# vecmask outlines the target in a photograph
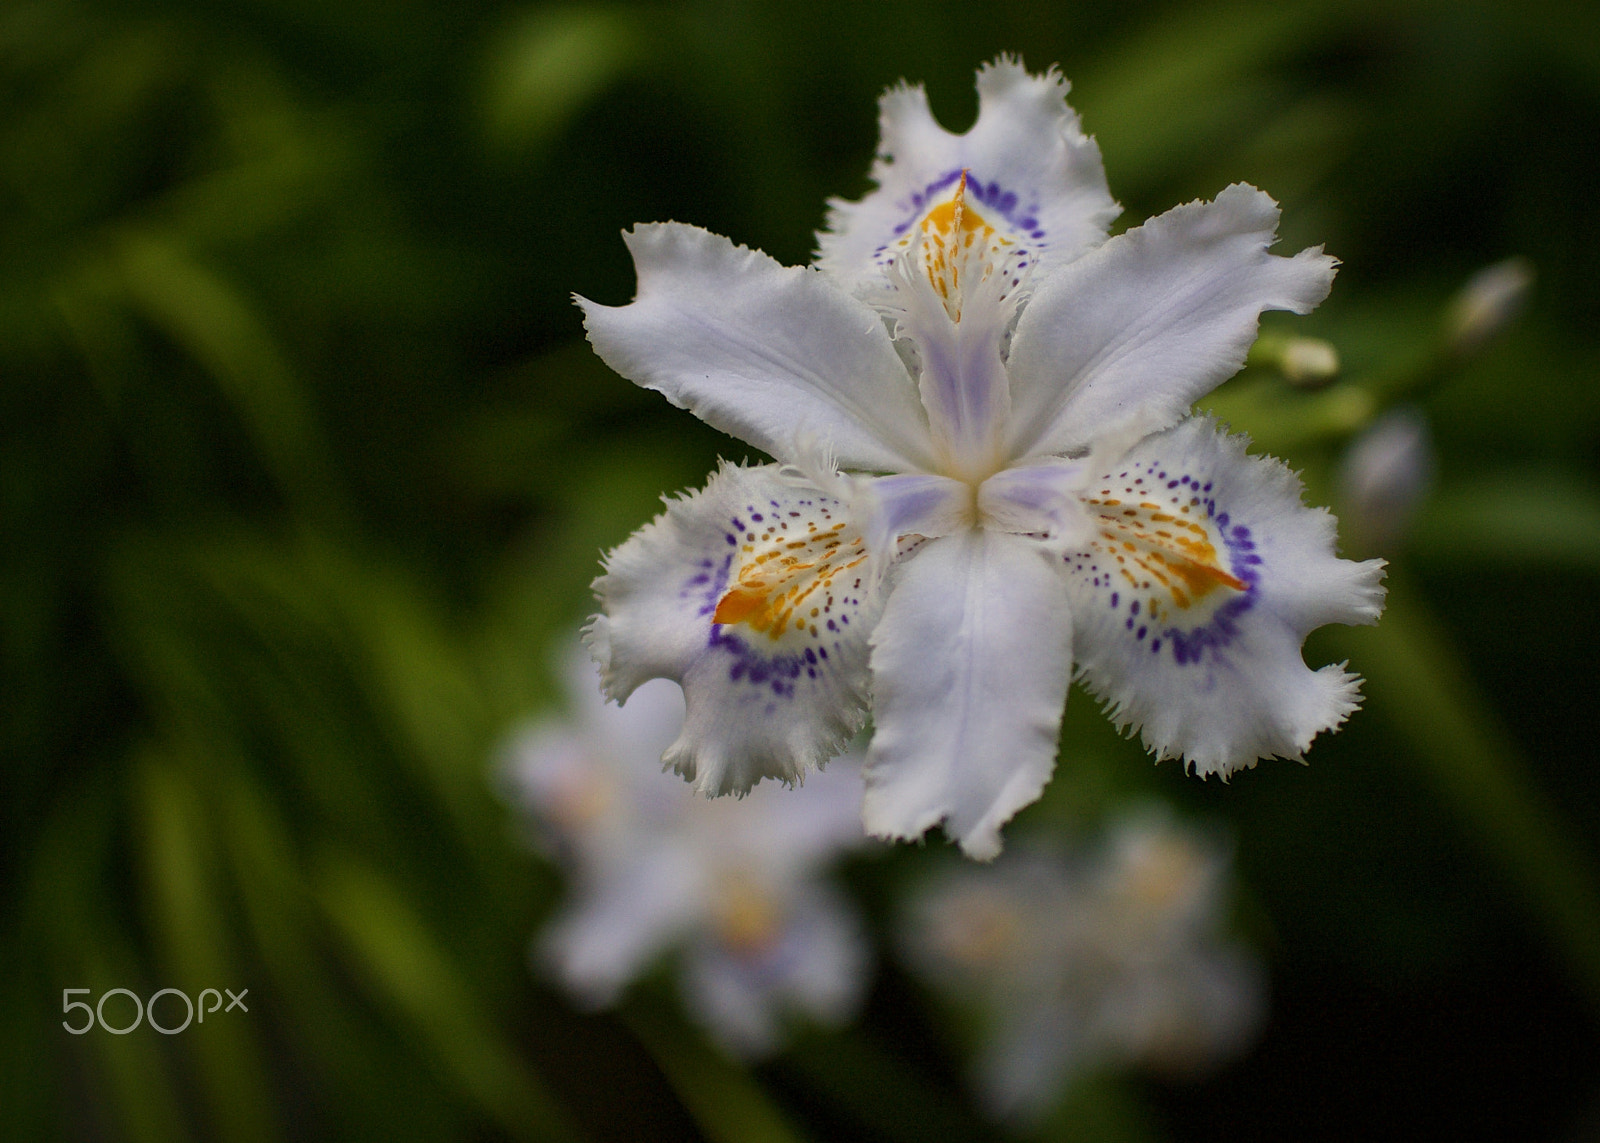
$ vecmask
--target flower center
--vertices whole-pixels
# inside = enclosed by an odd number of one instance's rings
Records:
[[[1123,859],[1125,867],[1121,871],[1121,889],[1128,902],[1139,911],[1151,914],[1164,914],[1194,895],[1205,871],[1202,856],[1181,837],[1162,836],[1147,839]]]
[[[563,773],[549,795],[548,815],[563,831],[574,833],[580,832],[598,822],[617,798],[613,782],[605,776],[602,761],[589,758],[583,764]]]
[[[735,954],[751,957],[767,952],[782,935],[783,917],[769,896],[742,877],[734,877],[725,885],[716,909],[716,927],[721,940]]]

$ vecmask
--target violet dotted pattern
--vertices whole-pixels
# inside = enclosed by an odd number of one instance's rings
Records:
[[[1147,644],[1152,655],[1166,651],[1178,666],[1199,663],[1234,640],[1240,618],[1254,606],[1259,589],[1261,560],[1247,526],[1233,521],[1228,512],[1219,508],[1214,482],[1153,460],[1106,475],[1083,497],[1097,531],[1085,550],[1067,555],[1068,566],[1101,592],[1108,610],[1123,616],[1122,628],[1134,642]]]
[[[793,699],[799,678],[817,679],[854,621],[859,622],[866,589],[867,546],[859,533],[846,527],[844,505],[830,498],[799,491],[792,497],[772,496],[724,516],[722,537],[727,550],[719,559],[705,559],[683,586],[681,596],[696,604],[696,613],[709,619],[708,647],[728,655],[727,681],[767,690],[778,698]]]

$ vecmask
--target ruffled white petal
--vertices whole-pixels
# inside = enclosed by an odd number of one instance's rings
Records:
[[[1119,209],[1108,192],[1098,147],[1081,130],[1077,116],[1065,102],[1068,84],[1055,70],[1031,77],[1019,62],[1003,57],[978,71],[979,116],[974,126],[962,136],[947,132],[933,119],[923,88],[904,85],[889,90],[880,102],[880,152],[871,174],[878,188],[857,203],[831,200],[826,232],[820,232],[817,265],[852,289],[874,289],[896,244],[932,206],[948,198],[964,170],[973,207],[1046,266],[1068,261],[1102,240]]]
[[[1315,247],[1287,259],[1266,252],[1275,239],[1279,210],[1268,194],[1237,183],[1211,201],[1178,206],[1036,282],[1031,300],[1019,319],[1008,361],[1012,387],[1011,456],[1070,453],[1108,435],[1128,430],[1155,431],[1175,423],[1192,404],[1238,370],[1257,331],[1259,313],[1272,308],[1307,313],[1327,295],[1337,263]]]
[[[1382,607],[1382,561],[1350,562],[1334,556],[1334,520],[1325,510],[1304,508],[1298,478],[1276,459],[1246,457],[1244,438],[1226,436],[1207,418],[1194,418],[1142,442],[1085,494],[1086,507],[1099,518],[1099,533],[1085,550],[1067,557],[1080,671],[1120,727],[1139,726],[1146,747],[1162,758],[1181,756],[1199,774],[1227,774],[1267,756],[1300,757],[1319,732],[1338,726],[1358,704],[1358,679],[1336,664],[1311,671],[1300,656],[1307,633],[1324,623],[1372,623]]]
[[[876,730],[868,758],[863,817],[869,833],[892,838],[915,838],[940,821],[968,855],[988,860],[1000,851],[999,826],[1037,797],[1053,768],[1060,720],[1071,668],[1071,625],[1058,560],[1029,538],[974,528],[927,544],[897,566],[890,598],[873,636],[872,669]]]
[[[681,981],[686,1007],[705,1025],[724,1050],[739,1058],[755,1058],[768,1055],[781,1044],[787,1018],[795,1014],[824,1025],[837,1025],[847,1020],[860,1004],[868,976],[870,950],[857,920],[836,894],[813,881],[792,890],[785,902],[786,913],[780,931],[768,942],[756,947],[737,947],[707,934],[686,954]]]
[[[560,916],[542,933],[536,954],[555,970],[564,985],[588,1005],[601,1008],[613,1004],[623,987],[639,975],[652,959],[702,922],[712,891],[705,869],[689,850],[657,846],[633,859],[590,871],[576,903]]]
[[[794,782],[843,748],[865,720],[867,636],[877,616],[879,592],[870,578],[865,540],[842,504],[780,475],[778,466],[747,468],[725,464],[703,491],[667,502],[667,510],[608,556],[594,589],[603,609],[584,632],[608,695],[620,703],[647,678],[664,677],[680,682],[687,702],[683,731],[662,759],[708,794],[746,791],[764,776]]]
[[[639,226],[624,235],[637,267],[638,293],[631,305],[610,308],[579,297],[591,343],[609,366],[645,388],[654,389],[716,427],[787,461],[797,437],[808,432],[826,440],[838,462],[848,468],[893,471],[930,467],[926,423],[913,385],[878,315],[811,268],[786,268],[767,256],[690,225],[666,223]]]

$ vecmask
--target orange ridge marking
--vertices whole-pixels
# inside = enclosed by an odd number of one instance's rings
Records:
[[[1116,555],[1117,549],[1136,554],[1131,557],[1136,564],[1159,581],[1177,607],[1186,609],[1194,602],[1220,587],[1246,591],[1247,585],[1223,567],[1207,530],[1199,524],[1169,515],[1161,506],[1147,501],[1138,506],[1144,510],[1124,509],[1115,515],[1103,511],[1101,538],[1110,544],[1108,555]],[[1160,528],[1155,524],[1173,524],[1197,538]],[[1131,583],[1137,582],[1124,567],[1121,574]],[[1111,507],[1102,501],[1096,507]],[[1145,520],[1129,519],[1143,515]]]

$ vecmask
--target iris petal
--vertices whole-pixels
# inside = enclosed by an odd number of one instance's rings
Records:
[[[655,390],[717,428],[741,438],[781,460],[793,460],[792,445],[803,434],[825,438],[839,463],[850,468],[886,471],[928,470],[932,463],[925,420],[914,387],[877,314],[809,267],[784,267],[767,256],[695,227],[671,223],[640,226],[625,236],[638,272],[638,294],[632,304],[613,308],[579,298],[591,343],[610,367],[644,387]]]
[[[1097,521],[1097,533],[1084,549],[1067,557],[1081,671],[1120,726],[1138,726],[1147,748],[1164,758],[1181,756],[1200,774],[1227,774],[1267,756],[1300,757],[1319,732],[1338,726],[1358,704],[1358,680],[1337,665],[1311,670],[1300,655],[1306,633],[1325,622],[1374,623],[1382,605],[1382,561],[1350,562],[1334,556],[1334,524],[1327,512],[1301,505],[1299,480],[1275,459],[1246,457],[1242,438],[1225,436],[1209,419],[1196,418],[1143,441],[1086,493],[1085,504]]]
[[[873,636],[872,667],[876,730],[868,757],[864,817],[869,833],[912,839],[940,821],[968,855],[988,859],[1000,851],[999,829],[1016,811],[1036,799],[1053,769],[1059,725],[1069,679],[1071,626],[1062,574],[1046,549],[1027,538],[976,529],[929,542],[900,565],[884,615]]]
[[[843,748],[865,720],[867,638],[878,611],[878,590],[869,573],[865,538],[843,504],[780,475],[777,465],[748,468],[725,464],[704,490],[668,503],[668,510],[611,554],[594,588],[603,608],[585,632],[608,694],[620,702],[646,679],[666,676],[682,684],[687,708],[682,733],[662,759],[708,794],[746,791],[765,776],[793,783]]]
[[[1156,431],[1176,423],[1193,403],[1241,368],[1264,309],[1308,312],[1328,294],[1336,263],[1315,247],[1288,259],[1267,252],[1274,241],[1279,209],[1267,194],[1238,183],[1224,190],[1213,203],[1187,203],[1117,237],[1037,284],[1018,323],[1008,360],[1012,402],[1010,452],[1013,457],[1069,453],[1117,433]]]
[[[891,89],[881,100],[879,157],[871,173],[878,188],[858,202],[831,200],[827,230],[819,234],[818,266],[853,290],[874,291],[898,244],[933,208],[948,200],[965,171],[969,202],[994,227],[1029,252],[1029,260],[1061,265],[1102,241],[1119,209],[1108,192],[1097,144],[1083,133],[1077,115],[1065,102],[1068,84],[1054,69],[1040,76],[1029,75],[1018,61],[1003,58],[980,69],[978,76],[979,116],[973,127],[961,136],[944,130],[933,118],[923,88],[904,85]]]

